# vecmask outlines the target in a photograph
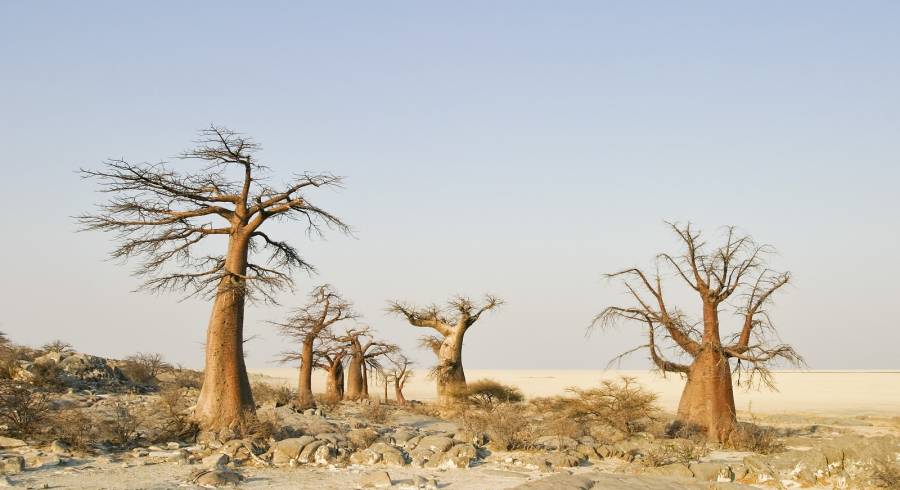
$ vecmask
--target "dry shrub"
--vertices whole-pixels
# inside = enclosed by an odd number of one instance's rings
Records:
[[[539,435],[539,429],[533,418],[527,416],[523,406],[519,404],[497,404],[491,411],[480,409],[462,410],[458,412],[455,419],[463,429],[477,436],[483,434],[487,436],[489,447],[498,450],[508,450],[531,449]]]
[[[50,423],[50,432],[54,438],[64,441],[73,448],[77,450],[86,450],[93,439],[94,431],[94,421],[86,414],[81,409],[62,409],[51,414]]]
[[[887,458],[883,458],[874,460],[871,470],[871,483],[878,488],[886,488],[892,490],[900,490],[900,465],[894,460]]]
[[[139,430],[142,423],[142,418],[136,411],[131,409],[123,402],[117,402],[113,408],[113,413],[112,417],[105,421],[104,426],[105,432],[102,436],[111,443],[120,446],[127,446],[134,442],[140,435]]]
[[[158,376],[173,369],[169,363],[165,362],[160,354],[152,353],[138,353],[127,358],[120,367],[125,376],[133,383],[148,386],[155,386],[158,382]]]
[[[168,371],[164,371],[160,376],[162,384],[180,388],[199,389],[202,387],[203,377],[203,372],[187,369],[179,365],[178,367]]]
[[[50,363],[37,363],[33,364],[30,371],[32,376],[29,382],[34,386],[50,390],[57,390],[62,389],[65,385],[61,375],[62,371],[56,363],[48,362]]]
[[[49,414],[50,406],[47,394],[25,384],[4,381],[0,383],[0,419],[7,427],[7,431],[15,436],[31,436],[42,427]]]
[[[494,406],[501,403],[517,403],[523,401],[524,397],[521,391],[515,386],[503,384],[494,380],[488,379],[481,379],[468,384],[465,388],[460,389],[451,395],[460,402],[477,406],[489,410],[493,409]]]
[[[608,426],[625,434],[630,435],[644,430],[655,422],[659,411],[655,404],[658,395],[646,390],[629,377],[622,377],[620,381],[603,381],[600,387],[588,389],[568,388],[570,395],[533,399],[532,404],[538,412],[548,414],[546,424],[552,433],[554,423],[564,424],[572,422],[585,429],[594,425]]]
[[[296,391],[287,386],[274,386],[268,383],[262,382],[257,382],[252,384],[251,388],[254,399],[257,405],[262,405],[272,402],[276,407],[286,405],[292,402],[296,397]]]
[[[737,429],[733,432],[729,442],[734,449],[749,451],[761,454],[769,454],[783,450],[784,446],[779,438],[776,429],[771,427],[761,426],[751,423],[739,423]]]
[[[378,424],[384,424],[390,417],[391,413],[387,406],[378,399],[373,399],[364,405],[360,413],[360,414],[367,422]]]
[[[438,404],[427,402],[412,402],[403,407],[406,410],[414,414],[434,418],[442,418],[444,410],[444,408]]]
[[[173,386],[167,386],[162,389],[156,402],[154,413],[157,418],[159,426],[155,440],[193,440],[197,435],[199,428],[190,418],[190,408],[196,400],[191,395],[190,390]]]
[[[687,465],[693,462],[701,461],[699,460],[710,453],[710,449],[705,441],[686,440],[680,441],[663,441],[658,444],[653,444],[648,451],[644,452],[642,461],[645,466],[654,467],[662,466],[675,463],[679,463]]]

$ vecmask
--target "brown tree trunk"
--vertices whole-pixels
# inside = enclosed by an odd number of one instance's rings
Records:
[[[354,353],[351,357],[347,371],[347,384],[346,399],[351,400],[357,400],[365,398],[363,367],[363,361],[362,356]]]
[[[367,365],[363,361],[362,370],[362,376],[363,380],[362,385],[362,398],[367,399],[369,398],[369,370]]]
[[[714,305],[706,304],[704,308],[704,334],[700,350],[690,367],[687,381],[679,405],[677,417],[680,422],[689,426],[701,428],[706,431],[709,439],[721,442],[727,441],[734,431],[737,424],[730,366],[721,346],[718,329],[718,313]]]
[[[299,371],[298,389],[297,396],[294,404],[296,408],[303,410],[316,407],[316,405],[311,386],[311,380],[313,365],[313,339],[311,338],[303,342],[301,349],[301,365]]]
[[[336,362],[329,367],[326,378],[326,396],[329,400],[338,401],[343,400],[344,391],[343,366],[340,362]]]
[[[440,402],[445,404],[454,402],[454,395],[466,388],[466,380],[461,358],[464,333],[459,327],[456,332],[444,338],[438,353],[438,371],[436,379],[438,397]]]
[[[205,354],[204,380],[193,416],[204,431],[218,432],[223,429],[239,430],[242,423],[246,418],[255,416],[255,408],[244,360],[243,345],[243,320],[246,289],[243,278],[246,274],[247,254],[247,240],[232,236],[224,269],[237,275],[224,277],[219,284],[208,327]]]
[[[405,406],[407,402],[402,392],[403,387],[400,382],[399,378],[394,378],[394,385],[395,397],[398,405]]]

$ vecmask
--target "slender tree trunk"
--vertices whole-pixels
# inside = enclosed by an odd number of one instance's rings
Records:
[[[216,432],[226,428],[237,431],[244,420],[255,415],[255,408],[244,360],[243,345],[243,322],[246,288],[243,278],[246,274],[247,254],[247,240],[240,237],[232,236],[224,269],[238,275],[224,277],[219,283],[207,331],[205,358],[204,380],[195,410],[194,417],[204,431]]]
[[[385,378],[384,381],[384,392],[383,401],[386,402],[387,402],[388,398],[388,384],[389,382],[387,378]]]
[[[394,385],[395,397],[398,405],[405,406],[407,402],[402,392],[403,387],[399,379],[395,377],[394,381]]]
[[[687,381],[679,405],[677,417],[682,423],[704,429],[711,440],[726,442],[735,429],[737,424],[730,366],[721,346],[718,329],[718,313],[714,305],[706,304],[704,308],[704,334],[700,350],[690,367]]]
[[[316,405],[311,386],[311,380],[313,365],[312,366],[313,356],[313,339],[311,338],[304,341],[301,347],[301,365],[299,371],[299,376],[297,397],[295,401],[295,407],[299,409],[304,409],[314,408]]]
[[[365,398],[363,368],[363,363],[362,356],[360,355],[353,354],[348,365],[347,376],[347,386],[346,399],[351,400],[357,400]]]
[[[438,353],[438,371],[436,379],[438,397],[440,402],[445,404],[454,402],[454,395],[466,387],[466,380],[462,362],[462,350],[464,331],[458,330],[444,339]]]

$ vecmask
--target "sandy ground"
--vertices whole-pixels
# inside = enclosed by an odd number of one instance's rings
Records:
[[[735,395],[738,411],[746,413],[748,409],[760,414],[783,413],[829,415],[860,415],[900,416],[900,371],[787,371],[775,373],[775,380],[779,391],[737,389]],[[669,375],[666,379],[650,371],[528,370],[466,370],[467,380],[489,378],[517,386],[529,397],[547,396],[561,394],[568,387],[592,387],[602,379],[614,379],[623,375],[633,377],[650,390],[659,394],[659,404],[665,410],[675,412],[685,382],[679,376]],[[419,371],[409,382],[404,392],[407,398],[425,401],[435,399],[434,384]],[[284,368],[250,369],[250,373],[270,377],[273,381],[295,386],[297,373],[295,369]],[[317,372],[313,381],[313,391],[324,391],[324,378]],[[370,388],[370,394],[383,396],[383,386],[376,383]],[[394,398],[390,388],[388,398]]]

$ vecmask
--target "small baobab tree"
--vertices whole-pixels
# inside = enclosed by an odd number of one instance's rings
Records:
[[[349,233],[349,229],[338,217],[311,203],[305,196],[310,189],[341,186],[341,178],[330,174],[298,174],[281,186],[271,186],[267,169],[257,157],[260,147],[251,139],[225,128],[213,127],[201,131],[196,146],[177,157],[186,164],[199,163],[195,168],[183,172],[164,163],[132,163],[122,159],[109,160],[98,170],[81,170],[82,177],[97,180],[102,192],[112,197],[96,213],[78,216],[82,229],[112,232],[119,244],[112,253],[113,258],[142,260],[136,274],[145,280],[141,288],[152,292],[175,291],[211,299],[213,304],[206,336],[204,379],[194,415],[203,431],[239,430],[247,418],[254,417],[255,409],[244,362],[243,333],[245,301],[274,301],[275,292],[292,287],[292,273],[297,270],[313,270],[292,245],[270,236],[263,225],[278,221],[301,221],[311,235],[320,235],[326,227]],[[220,245],[206,243],[212,237],[224,239]]]
[[[326,373],[326,389],[325,396],[327,400],[335,402],[344,399],[344,362],[347,356],[349,349],[348,345],[338,342],[333,339],[326,341],[316,351],[316,356],[319,361],[318,364]]]
[[[749,384],[756,380],[772,387],[769,365],[779,360],[798,365],[803,361],[792,347],[772,341],[775,331],[768,309],[774,294],[790,282],[790,274],[776,272],[767,267],[766,256],[774,252],[770,246],[757,244],[750,236],[739,233],[735,227],[727,227],[722,245],[710,247],[692,226],[669,223],[684,250],[678,255],[660,254],[656,259],[656,270],[649,274],[638,268],[630,268],[607,276],[622,281],[632,304],[606,307],[594,320],[593,326],[607,327],[622,321],[633,322],[645,328],[647,343],[622,355],[646,348],[655,367],[661,371],[679,373],[687,378],[676,415],[680,423],[705,430],[710,439],[725,443],[737,428],[733,388],[733,374],[738,383]],[[693,321],[684,310],[672,305],[663,289],[665,268],[699,296],[702,316],[698,323]],[[739,327],[733,336],[725,336],[721,330],[720,313],[728,305],[736,311]],[[682,363],[668,359],[662,353],[667,346],[680,350],[688,362]]]
[[[398,405],[406,405],[407,401],[403,393],[406,382],[413,376],[412,363],[405,355],[399,352],[387,354],[387,362],[384,368],[387,379],[393,382],[395,398]],[[387,394],[384,398],[387,399]]]
[[[421,343],[433,350],[438,358],[438,363],[432,371],[432,375],[436,381],[438,397],[442,403],[453,402],[453,393],[466,387],[466,381],[462,361],[462,350],[464,337],[469,328],[477,322],[483,313],[499,307],[504,301],[494,296],[488,294],[482,304],[476,304],[468,298],[459,296],[449,301],[446,308],[441,308],[435,305],[425,308],[417,308],[395,301],[389,303],[388,311],[403,316],[412,326],[435,329],[441,336],[426,336]]]
[[[344,335],[336,337],[336,341],[344,343],[348,348],[348,353],[350,357],[347,367],[346,392],[344,398],[350,400],[368,399],[368,369],[372,364],[373,360],[397,349],[395,345],[375,340],[372,335],[372,330],[368,327],[348,330]]]
[[[313,368],[321,362],[316,353],[322,354],[323,349],[333,336],[332,328],[340,322],[354,319],[358,317],[350,302],[341,297],[332,286],[326,284],[315,288],[309,295],[310,300],[308,304],[294,310],[286,321],[281,323],[273,322],[283,335],[296,340],[300,345],[299,352],[290,352],[283,355],[281,361],[300,361],[297,398],[294,403],[297,408],[304,409],[315,407],[315,400],[312,393],[311,382]],[[323,346],[317,350],[317,343]]]

